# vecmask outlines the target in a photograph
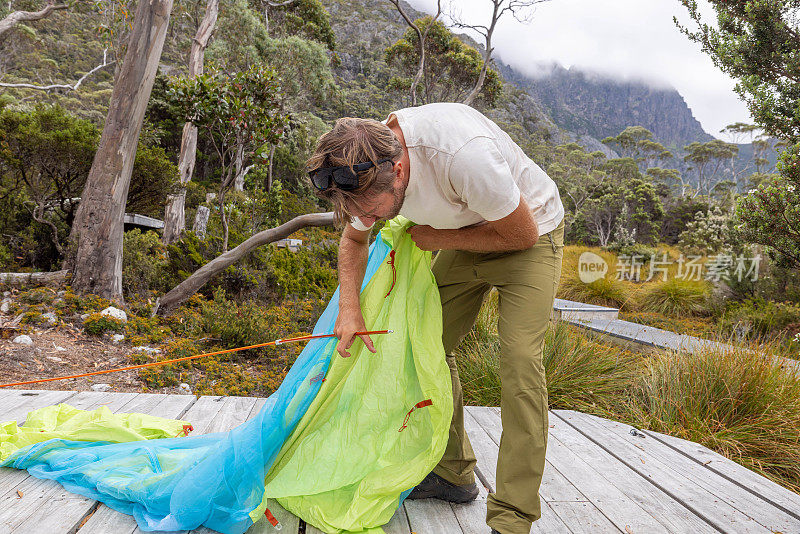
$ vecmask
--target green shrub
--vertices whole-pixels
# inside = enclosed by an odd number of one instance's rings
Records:
[[[707,302],[710,292],[708,284],[702,281],[690,280],[674,277],[665,281],[648,284],[641,297],[642,307],[647,311],[675,316],[690,315],[699,315],[707,312]]]
[[[772,302],[759,297],[734,304],[725,312],[722,321],[723,327],[728,331],[733,331],[753,337],[762,339],[766,339],[786,334],[794,336],[800,329],[800,305],[786,302]]]
[[[141,232],[138,228],[124,233],[123,242],[123,276],[122,280],[124,295],[129,296],[146,294],[152,290],[164,292],[169,289],[165,284],[166,280],[164,271],[167,263],[166,248],[161,242],[159,234],[152,231]]]
[[[169,327],[162,325],[160,317],[142,317],[133,315],[128,318],[128,322],[124,326],[124,331],[127,341],[134,345],[158,344],[166,340],[172,333]]]
[[[56,297],[56,292],[49,288],[43,287],[40,287],[21,292],[17,295],[17,299],[21,302],[27,304],[51,304]]]
[[[79,295],[73,292],[70,287],[67,287],[63,298],[66,306],[66,310],[70,310],[75,313],[89,313],[98,312],[112,305],[112,301],[93,294]]]
[[[93,313],[84,319],[83,324],[84,332],[90,335],[97,336],[110,332],[119,332],[124,329],[125,323],[122,321],[113,317],[99,313]]]
[[[277,306],[267,307],[252,301],[238,303],[227,298],[223,290],[218,288],[215,292],[213,300],[202,302],[199,321],[203,333],[226,348],[242,347],[266,342],[296,334],[310,331],[324,304],[321,299],[315,300],[286,301]],[[256,351],[263,354],[284,354],[283,347],[274,348],[270,347]]]

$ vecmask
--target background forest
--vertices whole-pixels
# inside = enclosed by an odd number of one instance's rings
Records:
[[[733,124],[726,129],[740,142],[727,143],[705,134],[678,93],[556,68],[549,77],[535,81],[486,55],[487,46],[448,28],[446,15],[426,15],[390,0],[175,0],[135,149],[124,212],[164,221],[163,231],[127,224],[122,239],[121,294],[67,283],[56,289],[23,287],[6,280],[4,335],[54,336],[71,331],[74,345],[99,342],[116,350],[114,358],[85,351],[87,362],[110,368],[124,361],[138,363],[263,342],[309,331],[336,286],[338,234],[307,182],[304,165],[319,135],[342,115],[383,119],[393,109],[432,102],[465,100],[494,120],[557,182],[566,209],[567,241],[559,297],[619,307],[625,319],[683,333],[734,343],[736,354],[654,355],[645,357],[589,337],[572,327],[555,324],[546,344],[551,404],[596,413],[699,441],[797,490],[800,486],[800,386],[795,378],[769,371],[773,356],[800,360],[800,182],[797,115],[800,41],[789,32],[787,1],[758,1],[758,12],[742,12],[722,0],[712,0],[719,24],[708,26],[691,0],[681,0],[698,26],[682,30],[739,82],[738,91],[751,108],[755,124]],[[57,7],[44,18],[0,26],[0,272],[80,272],[81,201],[87,193],[116,86],[118,90],[138,6],[135,1],[104,0],[46,4],[40,0],[9,0],[0,7],[0,20],[9,21],[18,11]],[[110,381],[111,387],[265,396],[274,391],[302,347],[288,346],[155,368]],[[496,301],[492,296],[460,351],[467,403],[498,404]],[[38,360],[10,359],[0,369],[18,377],[63,374],[63,352],[52,360]],[[170,299],[202,267],[243,246],[248,251],[192,290]],[[610,267],[605,276],[588,284],[579,277],[579,259],[585,251],[599,255]],[[300,247],[249,246],[247,239],[288,223],[282,236],[303,240]],[[717,386],[737,382],[739,395],[731,401]],[[100,312],[112,304],[126,311],[124,319]],[[705,266],[694,278],[685,276],[688,261]],[[426,59],[420,71],[420,42]]]

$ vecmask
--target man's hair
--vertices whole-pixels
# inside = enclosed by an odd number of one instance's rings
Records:
[[[332,130],[322,135],[319,139],[313,154],[306,162],[306,168],[310,171],[321,167],[350,166],[369,161],[375,164],[381,159],[388,158],[395,162],[403,152],[397,137],[388,126],[375,120],[345,117],[337,120]],[[342,225],[350,221],[353,216],[349,206],[360,204],[392,189],[395,175],[389,162],[385,162],[357,174],[359,186],[355,190],[345,191],[332,184],[327,190],[319,191],[311,184],[319,197],[330,201],[333,205],[337,224]]]

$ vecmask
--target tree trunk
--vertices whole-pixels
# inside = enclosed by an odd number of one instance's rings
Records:
[[[195,234],[201,239],[205,239],[206,231],[209,218],[210,214],[210,209],[205,206],[199,206],[196,213],[192,229]]]
[[[232,250],[224,253],[202,267],[162,297],[154,310],[153,314],[168,315],[195,293],[214,276],[239,260],[255,248],[284,238],[305,227],[332,226],[334,221],[332,212],[301,215],[278,227],[263,231],[254,235]]]
[[[270,148],[268,164],[268,175],[266,189],[269,193],[271,190],[273,182],[273,169],[274,155],[276,147],[274,144]]]
[[[235,176],[234,181],[233,187],[235,191],[244,191],[244,183],[245,173],[243,172],[244,162],[244,150],[241,144],[237,149],[234,165],[235,165],[234,176]]]
[[[73,272],[73,286],[78,292],[92,293],[118,301],[122,301],[122,256],[123,218],[138,141],[145,112],[160,59],[172,8],[173,0],[151,0],[139,2],[123,65],[115,83],[107,117],[98,148],[91,167],[72,229],[71,238],[77,245],[75,256],[70,262]]]
[[[163,244],[170,244],[178,240],[185,227],[185,207],[186,185],[191,179],[195,165],[197,144],[197,129],[192,123],[188,122],[184,125],[182,136],[181,149],[178,166],[181,188],[177,194],[169,195],[167,205],[165,206]],[[189,77],[192,78],[203,72],[204,64],[204,53],[216,24],[219,8],[219,0],[208,0],[206,11],[203,19],[192,42],[189,59]]]

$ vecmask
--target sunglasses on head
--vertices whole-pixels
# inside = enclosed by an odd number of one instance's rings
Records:
[[[340,189],[348,191],[354,190],[359,187],[359,183],[357,173],[362,172],[385,162],[392,162],[392,158],[383,158],[374,164],[370,161],[353,165],[351,170],[350,166],[322,167],[307,172],[314,186],[320,190],[324,190],[334,185]]]

